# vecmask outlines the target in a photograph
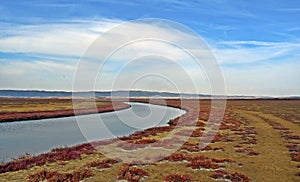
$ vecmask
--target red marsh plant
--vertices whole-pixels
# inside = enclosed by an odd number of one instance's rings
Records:
[[[208,145],[202,149],[200,150],[203,151],[209,151],[213,150],[214,151],[219,151],[217,150],[221,151],[225,151],[225,147],[224,146],[218,147],[212,147]]]
[[[135,150],[139,148],[143,148],[147,146],[143,145],[140,145],[126,142],[122,142],[117,145],[117,146],[125,150]]]
[[[132,140],[128,141],[129,143],[138,144],[148,144],[153,143],[157,141],[156,139],[146,138],[146,139]]]
[[[216,179],[224,179],[229,180],[233,182],[249,182],[252,180],[249,177],[241,173],[236,172],[232,173],[231,174],[227,172],[224,170],[218,170],[214,171],[214,173],[210,175],[211,178]]]
[[[165,182],[190,182],[192,181],[192,177],[190,175],[182,174],[170,174],[165,177]]]
[[[190,157],[186,154],[188,153],[182,153],[176,152],[174,153],[173,153],[169,156],[164,158],[164,160],[168,160],[169,161],[174,162],[186,160]]]
[[[300,152],[294,152],[290,154],[291,157],[293,161],[300,162]]]
[[[194,169],[199,169],[203,168],[208,169],[216,169],[220,167],[219,165],[211,160],[207,159],[209,160],[192,160],[189,164],[188,162],[187,167],[190,167]]]
[[[251,180],[249,177],[243,174],[238,172],[235,172],[230,174],[229,179],[233,182],[250,182]]]
[[[94,148],[89,144],[81,144],[83,145],[78,145],[73,147],[59,148],[54,149],[50,152],[27,158],[22,158],[14,160],[13,161],[2,164],[0,164],[0,173],[11,172],[20,170],[27,169],[33,166],[41,166],[47,163],[58,161],[65,161],[77,159],[81,158],[81,155],[86,154],[91,154],[95,152]]]
[[[205,156],[201,156],[203,155],[199,156],[196,156],[191,158],[189,164],[188,162],[187,167],[191,167],[193,169],[198,169],[202,168],[211,169],[216,169],[220,167],[217,163]]]
[[[88,163],[86,166],[91,168],[95,168],[99,169],[108,168],[112,167],[112,165],[117,163],[120,161],[113,159],[106,159],[99,161],[99,160]]]
[[[125,150],[132,150],[140,148],[143,148],[149,145],[146,144],[149,144],[154,143],[158,140],[154,139],[139,139],[135,140],[129,140],[122,142],[118,144],[118,147],[120,147]]]
[[[151,144],[152,147],[161,147],[169,149],[172,149],[176,146],[174,145],[182,142],[179,138],[175,137],[174,138],[168,139],[166,139],[160,140],[155,143]]]
[[[42,170],[35,172],[37,173],[33,173],[29,175],[28,176],[28,182],[38,182],[51,179],[52,178],[54,177],[52,176],[58,175],[58,172],[56,171],[50,171],[43,169]]]
[[[300,136],[296,135],[295,135],[287,134],[289,135],[285,135],[284,138],[286,140],[300,140]]]
[[[62,181],[71,182],[79,182],[86,178],[93,176],[93,175],[92,171],[86,168],[79,168],[70,173],[60,173],[56,171],[49,171],[44,169],[28,175],[28,182],[38,182],[47,180],[47,182],[58,182]]]
[[[151,136],[155,136],[158,134],[156,133],[161,133],[173,130],[175,126],[170,125],[170,126],[155,127],[147,129],[142,131],[138,131],[128,136],[121,137],[118,139],[126,141],[130,140],[134,140],[143,139],[141,138]]]
[[[192,132],[191,137],[201,137],[203,134],[202,128],[197,128]]]
[[[260,153],[254,150],[250,147],[245,147],[247,148],[239,148],[234,151],[237,153],[241,153],[246,154],[250,156],[255,156],[260,154]]]
[[[181,150],[186,150],[190,152],[198,152],[199,150],[199,144],[198,143],[194,144],[187,142],[186,142],[181,146]]]
[[[234,163],[235,161],[231,159],[227,158],[220,159],[214,158],[212,158],[212,161],[216,163]]]
[[[178,136],[190,136],[192,132],[192,130],[182,130],[180,131],[179,131],[175,134]]]
[[[144,177],[149,176],[149,174],[145,169],[134,166],[128,165],[129,164],[125,164],[121,166],[121,168],[118,173],[118,180],[127,180],[129,182],[138,182]]]
[[[216,179],[228,179],[229,177],[229,173],[224,170],[218,170],[214,171],[214,173],[210,175],[211,178]]]
[[[286,146],[289,150],[291,152],[300,152],[300,145],[294,144],[287,144]]]

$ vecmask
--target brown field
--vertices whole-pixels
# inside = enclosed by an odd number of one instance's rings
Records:
[[[7,122],[19,120],[39,119],[48,118],[60,117],[73,116],[74,112],[73,108],[77,110],[77,114],[89,114],[97,112],[106,112],[121,109],[130,107],[122,102],[116,101],[115,108],[113,108],[110,100],[106,99],[97,99],[96,102],[91,99],[80,99],[79,98],[75,108],[72,103],[72,99],[68,98],[61,98],[63,99],[55,98],[0,98],[0,122]],[[97,111],[94,111],[93,108],[96,103]]]
[[[88,144],[84,144],[68,148],[55,149],[48,153],[33,157],[28,156],[0,165],[0,181],[115,181],[119,180],[136,181],[237,181],[281,181],[285,182],[292,181],[300,181],[300,100],[228,100],[225,115],[215,137],[207,147],[199,150],[198,145],[202,135],[205,131],[210,110],[210,100],[201,100],[199,116],[195,109],[195,101],[189,101],[183,107],[178,100],[168,100],[167,105],[188,110],[187,114],[171,121],[169,126],[151,128],[133,134],[127,137],[122,137],[123,142],[115,139]],[[40,101],[36,103],[29,101],[27,106],[23,104],[13,107],[8,104],[1,104],[0,110],[2,115],[9,113],[35,113],[38,104],[44,107],[38,107],[40,112],[53,112],[63,110],[71,110],[70,102],[59,102],[50,100],[45,104]],[[163,156],[155,162],[145,162],[156,152],[146,153],[142,152],[158,149],[162,151],[174,145],[171,141],[180,141],[180,136],[184,136],[192,126],[190,125],[191,121],[196,121],[196,128],[186,142],[174,153],[170,156]],[[103,149],[117,155],[125,151],[131,155],[140,157],[141,161],[133,160],[128,163],[128,158],[119,158],[109,159],[92,146]],[[165,138],[171,132],[175,132],[177,137]],[[105,108],[103,102],[99,101],[96,106]],[[5,103],[16,102],[8,99]],[[83,109],[87,107],[83,103]],[[185,123],[180,126],[180,122]]]

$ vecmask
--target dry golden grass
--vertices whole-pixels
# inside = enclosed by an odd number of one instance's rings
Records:
[[[212,148],[219,147],[224,147],[225,151],[217,150],[213,150],[193,152],[179,149],[178,152],[185,153],[191,157],[196,156],[203,155],[209,158],[228,159],[235,161],[231,163],[221,163],[222,169],[229,173],[233,173],[237,172],[249,177],[253,181],[278,181],[287,182],[300,181],[300,177],[296,175],[300,170],[297,166],[300,162],[292,161],[290,155],[291,154],[286,145],[292,142],[300,144],[300,140],[285,140],[281,130],[274,129],[267,121],[270,120],[281,124],[283,127],[288,128],[292,135],[300,136],[299,113],[300,101],[283,101],[236,100],[234,101],[228,101],[226,112],[230,117],[226,119],[229,124],[233,119],[243,123],[238,126],[239,130],[244,131],[250,129],[257,134],[240,135],[233,129],[225,129],[219,130],[219,134],[223,135],[227,134],[232,141],[223,142],[219,141],[209,144]],[[197,170],[187,167],[188,161],[171,162],[167,160],[163,160],[154,164],[138,165],[137,166],[146,170],[150,175],[142,179],[145,181],[163,181],[168,174],[186,174],[191,176],[194,181],[217,181],[209,176],[215,172],[211,169],[207,170],[203,169]],[[106,158],[100,152],[95,154],[85,155],[79,159],[61,162],[60,161],[40,166],[33,167],[27,170],[22,170],[14,172],[8,172],[0,174],[0,181],[26,181],[29,174],[34,173],[42,169],[61,172],[71,172],[77,169],[85,167],[88,163]],[[116,181],[118,172],[122,165],[122,161],[106,169],[92,169],[94,176],[87,178],[83,181]],[[244,153],[239,153],[235,151],[238,149],[237,145],[241,145],[240,149],[248,147],[260,154],[251,156]],[[141,137],[144,139],[154,139],[159,140],[167,136],[170,132],[161,132],[154,136]],[[113,152],[118,153],[118,149],[115,149],[116,143],[108,145],[107,152],[114,150]],[[200,137],[193,137],[188,139],[188,143],[195,144],[199,141]],[[245,137],[255,138],[256,144],[245,143]],[[137,150],[135,155],[143,156],[148,155]],[[205,120],[199,120],[199,122],[205,122]],[[203,104],[209,105],[209,102]],[[181,128],[182,130],[187,128]]]
[[[56,99],[48,98],[22,98],[18,99],[10,98],[0,98],[1,105],[0,106],[0,113],[11,112],[28,112],[45,111],[66,110],[73,109],[73,104],[71,99],[64,99],[54,98]],[[90,108],[95,106],[95,102],[92,100],[86,100],[88,99],[77,102],[76,103],[76,109],[81,109]],[[104,100],[97,100],[96,105],[99,107],[107,105],[110,105],[110,103]]]

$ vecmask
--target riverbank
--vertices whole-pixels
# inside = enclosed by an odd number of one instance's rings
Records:
[[[283,181],[299,181],[299,170],[296,166],[300,164],[299,155],[299,142],[300,134],[299,115],[300,101],[272,101],[242,100],[228,101],[224,119],[217,134],[207,147],[199,150],[198,145],[207,124],[210,111],[210,101],[189,101],[183,107],[178,100],[167,100],[167,106],[180,107],[188,111],[185,115],[170,122],[168,126],[150,128],[119,139],[114,139],[79,145],[68,148],[55,149],[48,153],[34,157],[26,157],[0,166],[1,172],[0,179],[11,181],[41,181],[45,180],[52,181],[58,180],[87,181],[114,181],[118,180],[137,181],[171,181],[175,179],[183,181],[211,181],[220,180],[243,181],[275,181],[279,179]],[[178,122],[191,123],[194,118],[197,122],[196,127],[188,139],[176,152],[169,156],[164,156],[155,162],[143,163],[153,152],[142,155],[141,151],[151,148],[161,150],[172,147],[172,141],[179,142],[180,138],[165,138],[172,132],[176,132],[177,136],[184,136],[189,133],[190,125],[178,126]],[[109,152],[125,152],[134,154],[143,161],[134,160],[129,163],[120,158],[109,159],[94,148],[98,149],[103,148],[114,149]],[[200,107],[200,111],[195,110]]]
[[[101,140],[120,137],[129,135],[138,130],[141,130],[155,126],[162,126],[166,125],[168,121],[185,113],[185,112],[175,108],[134,102],[127,102],[131,106],[130,108],[117,111],[102,113],[84,115],[73,117],[54,118],[5,123],[0,123],[0,144],[1,148],[0,153],[0,159],[6,162],[23,154],[28,153],[33,155],[37,155],[49,151],[54,148],[65,146],[72,146],[89,141]],[[141,117],[151,115],[151,117],[141,120]],[[157,120],[161,121],[158,123],[155,121]]]
[[[0,122],[9,122],[25,120],[33,120],[51,118],[55,118],[66,117],[75,115],[73,108],[72,98],[0,98]],[[76,115],[84,115],[89,114],[109,112],[117,110],[125,109],[130,107],[130,105],[124,103],[122,100],[118,101],[114,101],[114,105],[113,106],[111,100],[107,99],[96,99],[96,101],[89,99],[77,99],[76,102],[81,104],[77,105],[76,111]],[[97,111],[92,107],[97,106]]]

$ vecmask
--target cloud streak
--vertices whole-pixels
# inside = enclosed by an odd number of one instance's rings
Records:
[[[0,52],[7,54],[15,54],[22,53],[24,59],[12,57],[0,58],[1,67],[0,70],[0,78],[1,88],[22,88],[56,90],[71,90],[74,72],[79,59],[92,42],[96,40],[99,35],[125,21],[117,19],[98,19],[97,21],[79,20],[61,20],[61,22],[53,23],[26,25],[22,25],[2,23],[0,42]],[[296,82],[300,76],[296,68],[299,64],[300,57],[299,53],[300,43],[296,42],[272,42],[252,40],[253,41],[218,41],[209,39],[213,51],[216,55],[220,62],[223,70],[229,94],[264,95],[270,94],[275,95],[288,95],[300,93],[299,87]],[[133,54],[136,58],[143,56],[146,51],[149,54],[165,56],[167,58],[173,58],[177,64],[187,70],[189,76],[193,78],[198,87],[199,93],[209,93],[209,88],[208,81],[203,70],[193,64],[191,59],[179,49],[162,42],[148,41],[150,42],[135,42],[125,49],[115,54],[110,64],[108,64],[104,74],[106,76],[104,84],[99,84],[96,89],[100,90],[104,90],[108,89],[112,81],[112,77],[120,67],[121,63],[129,59]],[[140,33],[138,30],[143,30],[142,32],[145,36],[156,33],[171,40],[179,41],[191,40],[191,35],[185,33],[172,27],[150,24],[135,24],[130,31],[130,35],[126,32],[116,32],[114,41],[121,41],[122,38]],[[167,66],[147,66],[145,71],[141,66],[135,69],[139,70],[133,73],[129,71],[125,72],[123,78],[131,79],[137,73],[154,70],[160,72],[164,72]],[[193,53],[202,55],[205,60],[206,53],[201,49],[194,49],[193,42],[189,42],[189,47],[186,49]],[[177,74],[176,69],[169,69],[167,73],[180,83],[180,75]],[[147,89],[151,90],[151,85],[156,82],[148,78],[147,83],[142,83],[140,89]],[[112,40],[107,40],[104,45],[109,47]],[[26,55],[33,57],[30,61],[26,61]],[[187,86],[184,92],[188,92],[192,89]],[[103,50],[97,50],[94,55],[98,55]],[[276,83],[269,83],[269,80],[276,80]],[[155,89],[163,89],[163,84]],[[125,80],[121,83],[127,83]]]
[[[0,38],[0,51],[5,52],[13,52],[32,53],[64,55],[73,56],[80,56],[84,51],[98,36],[100,34],[110,29],[118,24],[117,22],[104,19],[100,21],[73,20],[66,23],[47,24],[33,25],[24,25],[2,24],[2,30],[1,35],[7,35]]]
[[[287,56],[295,55],[299,56],[298,52],[300,48],[300,43],[286,42],[274,42],[252,41],[227,41],[225,42],[221,42],[217,43],[215,51],[218,57],[222,64],[242,64],[255,63],[263,61],[277,60]]]

